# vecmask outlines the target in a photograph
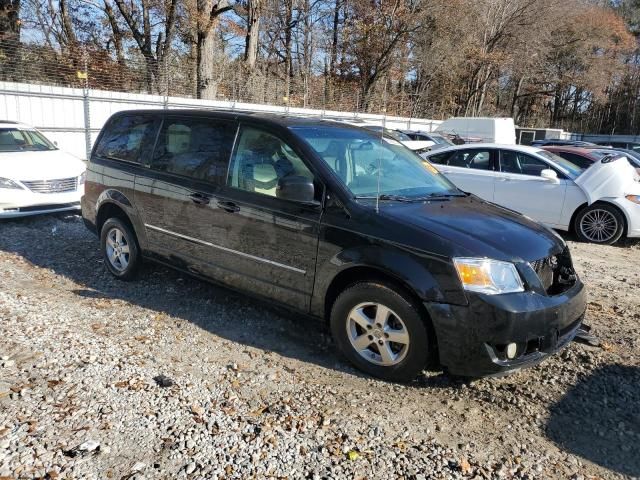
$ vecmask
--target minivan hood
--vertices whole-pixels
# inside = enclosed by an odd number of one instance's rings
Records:
[[[640,185],[637,180],[638,176],[635,170],[628,162],[624,156],[618,157],[606,157],[596,162],[588,168],[574,180],[575,184],[584,192],[587,197],[589,205],[603,198],[616,198],[623,197],[630,194],[638,194],[640,191]]]
[[[0,153],[0,177],[21,181],[44,180],[60,179],[80,176],[86,167],[84,162],[70,154],[59,150],[43,151],[4,152]]]
[[[544,226],[524,216],[471,195],[467,197],[457,197],[444,201],[435,201],[416,203],[390,203],[380,206],[380,213],[389,219],[412,225],[418,229],[436,234],[447,242],[458,245],[458,255],[485,257],[507,261],[533,261],[559,253],[564,247],[564,243],[559,236]],[[412,244],[421,249],[419,238],[413,238]]]

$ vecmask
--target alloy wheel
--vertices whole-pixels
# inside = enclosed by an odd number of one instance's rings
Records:
[[[582,234],[590,241],[597,243],[603,243],[612,239],[616,234],[619,228],[618,221],[612,213],[603,209],[593,209],[588,212],[581,218],[579,227]]]
[[[384,366],[390,366],[400,363],[405,357],[409,349],[410,339],[408,329],[400,317],[394,312],[383,304],[372,302],[357,304],[350,312],[346,324],[348,338],[351,344],[361,357],[374,364]]]
[[[129,244],[125,235],[119,228],[114,227],[109,230],[106,237],[106,247],[107,259],[116,271],[122,272],[126,270],[129,264],[130,256],[130,251]]]

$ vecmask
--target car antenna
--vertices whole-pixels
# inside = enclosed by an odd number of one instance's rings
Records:
[[[383,146],[382,142],[384,141],[384,132],[386,127],[387,105],[387,93],[388,77],[385,81],[383,95],[383,110],[382,127],[380,135],[381,148],[378,156],[377,163],[377,182],[376,201],[376,205],[375,210],[377,215],[379,213],[380,189],[381,163],[382,148]]]

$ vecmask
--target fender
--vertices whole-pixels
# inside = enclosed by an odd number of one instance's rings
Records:
[[[351,269],[360,267],[376,270],[381,274],[393,278],[407,287],[422,301],[466,305],[467,299],[457,279],[457,273],[447,258],[409,250],[389,243],[375,241],[371,244],[358,246],[345,249],[328,258],[318,258],[316,273],[316,280],[310,306],[311,314],[322,317],[324,313],[326,296],[335,279]],[[326,249],[321,245],[319,253]]]
[[[141,222],[138,213],[133,204],[125,194],[120,191],[113,189],[106,189],[97,197],[95,205],[95,216],[96,220],[100,209],[109,204],[115,205],[122,209],[128,217],[132,225],[140,246],[144,251],[147,243],[146,238],[146,232],[144,226]]]

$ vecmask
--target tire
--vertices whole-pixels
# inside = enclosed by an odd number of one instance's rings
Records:
[[[102,255],[106,266],[111,273],[117,278],[121,280],[130,280],[134,278],[138,271],[141,261],[137,239],[130,226],[120,218],[112,217],[107,220],[102,226],[100,238]]]
[[[619,210],[612,206],[602,202],[597,202],[580,210],[575,218],[574,227],[575,234],[580,241],[585,242],[598,244],[609,245],[616,243],[624,233],[625,223],[625,219]]]
[[[353,285],[344,290],[336,299],[331,310],[330,325],[333,338],[342,354],[356,367],[367,374],[386,380],[396,382],[409,382],[420,374],[427,365],[431,354],[429,330],[420,313],[420,309],[410,297],[400,290],[390,285],[376,282],[361,282]],[[393,343],[392,338],[399,341]]]

